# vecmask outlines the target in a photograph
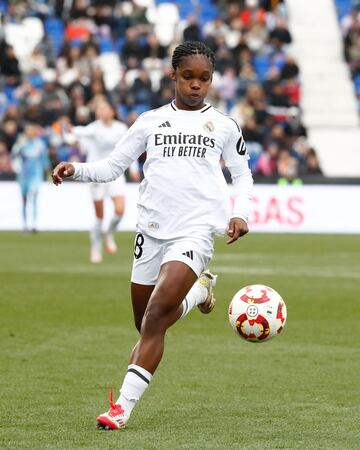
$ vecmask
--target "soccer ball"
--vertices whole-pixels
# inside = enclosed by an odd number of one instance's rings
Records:
[[[249,285],[239,290],[234,296],[230,304],[228,313],[230,323],[237,335],[250,342],[265,342],[277,335],[282,331],[285,325],[287,315],[287,311],[285,303],[280,294],[270,287],[258,284],[259,285]]]

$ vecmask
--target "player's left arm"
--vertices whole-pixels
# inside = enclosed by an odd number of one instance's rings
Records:
[[[222,155],[226,165],[230,171],[234,193],[234,207],[230,219],[227,232],[229,239],[226,244],[232,244],[240,237],[248,233],[248,220],[250,212],[250,207],[252,195],[253,181],[252,174],[248,164],[249,155],[248,155],[245,142],[240,128],[237,123],[232,121],[228,139],[224,147]]]

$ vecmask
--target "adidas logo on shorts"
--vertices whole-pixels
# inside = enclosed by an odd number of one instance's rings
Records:
[[[181,254],[188,257],[192,260],[193,260],[193,251],[188,251]]]
[[[170,121],[167,121],[158,126],[161,127],[171,127],[170,123],[168,122]]]

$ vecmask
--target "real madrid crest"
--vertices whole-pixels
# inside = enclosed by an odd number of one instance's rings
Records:
[[[215,126],[214,125],[212,122],[213,121],[207,121],[203,126],[204,130],[209,132],[213,132],[215,130]]]

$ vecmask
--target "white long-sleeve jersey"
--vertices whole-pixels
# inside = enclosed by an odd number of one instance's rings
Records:
[[[168,239],[181,236],[188,236],[198,231],[205,229],[215,234],[224,234],[230,217],[237,217],[248,220],[253,180],[248,164],[248,156],[240,128],[235,121],[207,104],[201,110],[193,111],[179,110],[173,102],[160,108],[142,114],[117,144],[115,148],[107,158],[94,163],[74,163],[75,169],[74,179],[85,181],[108,182],[118,177],[128,166],[146,150],[147,158],[144,167],[144,179],[140,185],[138,206],[139,210],[137,228],[146,234],[161,239]],[[229,193],[220,163],[222,157],[231,174],[234,191],[234,205],[231,213]]]

